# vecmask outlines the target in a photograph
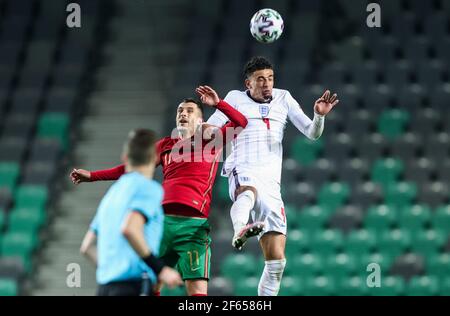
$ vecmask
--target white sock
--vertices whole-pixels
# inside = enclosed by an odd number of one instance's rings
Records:
[[[248,223],[250,212],[254,207],[255,203],[255,197],[254,193],[250,190],[246,190],[240,194],[236,199],[231,208],[230,213],[235,235]]]
[[[260,280],[258,288],[258,296],[277,296],[279,291],[280,287],[281,280],[286,263],[286,259],[282,259],[280,260],[271,260],[265,261],[265,267]]]

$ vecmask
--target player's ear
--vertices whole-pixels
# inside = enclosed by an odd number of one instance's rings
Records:
[[[125,166],[128,162],[128,156],[124,153],[123,152],[121,159],[124,165],[125,163]]]
[[[247,89],[250,89],[251,88],[250,84],[250,80],[249,79],[245,79],[245,85]]]
[[[202,119],[201,117],[197,119],[197,124],[199,125],[203,123],[203,117]]]

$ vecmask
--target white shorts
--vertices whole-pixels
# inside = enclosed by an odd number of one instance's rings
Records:
[[[238,171],[235,168],[228,176],[230,200],[235,201],[235,190],[240,186],[251,186],[255,188],[257,192],[255,206],[251,213],[252,220],[253,222],[260,221],[264,222],[265,226],[264,229],[258,237],[258,241],[264,233],[275,231],[286,235],[287,229],[287,224],[284,207],[284,204],[281,197],[280,183],[274,180],[270,176],[264,177],[264,174],[253,172],[255,171]]]

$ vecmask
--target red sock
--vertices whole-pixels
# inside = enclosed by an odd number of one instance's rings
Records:
[[[155,293],[154,291],[154,296],[161,296],[161,292],[160,291],[156,291]]]
[[[193,294],[190,296],[207,296],[207,294],[195,293],[197,294]]]

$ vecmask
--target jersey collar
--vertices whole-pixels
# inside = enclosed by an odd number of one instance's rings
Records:
[[[262,102],[257,100],[252,97],[249,90],[246,90],[246,92],[247,96],[255,102],[261,104],[263,104],[270,103],[273,99],[272,95],[269,99],[268,99]]]

